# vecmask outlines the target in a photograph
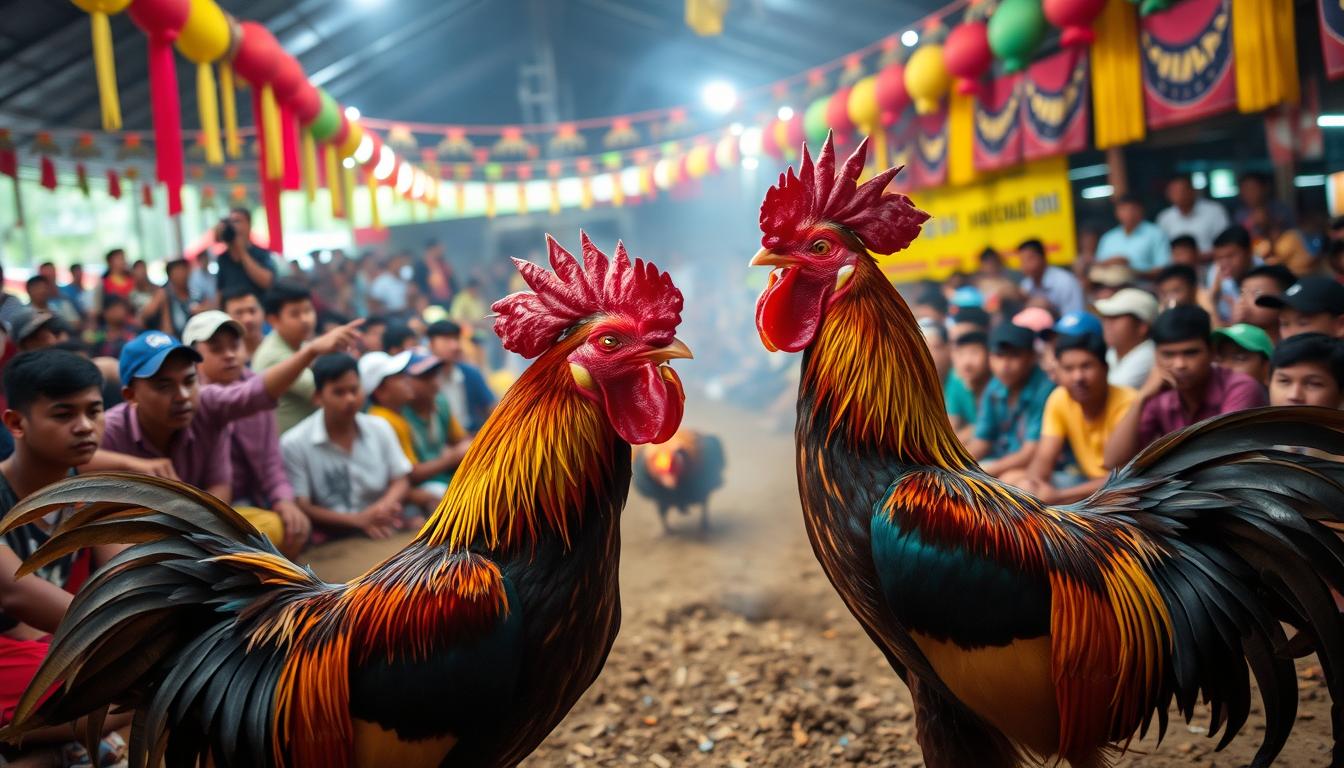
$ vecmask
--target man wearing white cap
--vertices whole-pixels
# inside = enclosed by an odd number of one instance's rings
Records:
[[[1147,379],[1154,364],[1154,344],[1148,337],[1151,323],[1158,313],[1158,302],[1152,294],[1138,288],[1123,288],[1108,298],[1096,300],[1094,307],[1102,319],[1104,339],[1107,345],[1108,385],[1140,388]]]

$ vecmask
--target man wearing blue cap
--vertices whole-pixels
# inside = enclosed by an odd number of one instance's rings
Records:
[[[199,385],[195,366],[202,356],[176,338],[160,331],[146,331],[124,346],[119,359],[124,402],[107,410],[102,448],[142,458],[169,458],[179,480],[231,502],[232,467],[229,449],[229,427],[234,420],[275,407],[277,400],[317,356],[353,345],[358,322],[336,328],[302,347],[295,355],[239,386]],[[270,528],[267,532],[278,545],[282,540],[282,527],[273,512],[266,519],[253,521]]]

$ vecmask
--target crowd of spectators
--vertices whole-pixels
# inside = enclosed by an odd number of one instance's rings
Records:
[[[1115,200],[1116,226],[1089,244],[1071,269],[1051,264],[1041,240],[1023,241],[1011,255],[986,250],[977,271],[905,290],[944,381],[945,406],[954,429],[987,472],[1056,504],[1079,500],[1098,488],[1109,474],[1161,437],[1213,416],[1268,405],[1344,406],[1344,219],[1333,221],[1326,236],[1314,237],[1294,225],[1288,211],[1269,199],[1263,178],[1244,178],[1236,211],[1198,196],[1189,178],[1174,177],[1165,188],[1170,205],[1147,222],[1141,200],[1126,195]],[[1005,268],[1015,260],[1020,273]]]

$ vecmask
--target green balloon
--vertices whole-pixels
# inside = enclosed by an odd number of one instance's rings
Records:
[[[336,135],[341,125],[341,110],[336,101],[323,89],[319,89],[319,93],[321,105],[319,112],[308,130],[317,141],[325,141]]]
[[[827,112],[830,95],[813,101],[806,109],[803,119],[803,127],[807,141],[814,149],[819,147],[825,140],[830,128],[827,117]]]
[[[502,179],[504,170],[502,164],[495,162],[491,162],[484,165],[484,174],[487,180],[494,181],[498,181]]]
[[[1048,30],[1048,24],[1044,16],[1040,0],[1003,0],[988,21],[988,35],[990,47],[995,56],[1002,61],[1006,72],[1016,72],[1025,68],[1030,62],[1032,56],[1044,40]]]

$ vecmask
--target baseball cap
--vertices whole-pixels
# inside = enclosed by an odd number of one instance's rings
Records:
[[[1077,311],[1065,314],[1056,322],[1050,331],[1042,332],[1042,336],[1047,338],[1055,334],[1080,335],[1091,333],[1102,336],[1102,327],[1100,321],[1097,317],[1089,313]]]
[[[28,308],[23,308],[12,318],[11,323],[12,332],[15,343],[21,343],[42,329],[51,325],[60,323],[59,319],[49,312]]]
[[[1027,307],[1012,317],[1011,322],[1016,325],[1026,328],[1038,333],[1048,330],[1054,325],[1055,319],[1049,311],[1041,307]]]
[[[182,332],[182,344],[191,346],[200,341],[209,341],[221,327],[228,325],[233,328],[241,338],[245,332],[243,326],[221,310],[207,310],[191,317]]]
[[[1264,307],[1278,309],[1286,307],[1307,314],[1328,313],[1332,315],[1344,314],[1344,286],[1329,277],[1321,276],[1308,276],[1302,278],[1281,295],[1262,295],[1256,299],[1256,305]]]
[[[1267,359],[1272,357],[1275,345],[1265,331],[1258,327],[1244,323],[1240,323],[1214,330],[1211,335],[1215,340],[1220,338],[1225,339],[1249,351],[1263,354]]]
[[[413,376],[420,376],[431,372],[443,365],[443,361],[435,356],[424,353],[422,350],[413,350],[410,360],[405,370],[409,374]]]
[[[381,351],[368,352],[358,360],[358,369],[361,386],[366,395],[371,395],[374,391],[386,378],[405,372],[412,358],[412,351],[405,350],[393,356]]]
[[[1106,287],[1119,288],[1133,284],[1135,280],[1135,273],[1127,264],[1119,263],[1095,264],[1088,272],[1088,278],[1090,282]]]
[[[1132,315],[1145,323],[1151,324],[1159,311],[1158,303],[1155,297],[1146,291],[1135,288],[1123,288],[1110,297],[1097,300],[1094,304],[1097,313],[1103,317],[1116,317],[1126,315]]]
[[[964,286],[955,290],[951,300],[952,305],[960,308],[977,307],[975,308],[983,307],[985,300],[983,294],[976,288],[972,286]]]
[[[989,347],[991,352],[998,352],[1005,349],[1021,351],[1028,351],[1034,348],[1035,335],[1030,329],[1008,323],[1002,323],[993,329],[989,336]]]
[[[123,386],[129,386],[133,379],[151,377],[158,371],[169,356],[180,351],[194,362],[201,362],[202,358],[196,351],[171,335],[158,331],[145,331],[129,342],[123,347],[119,357],[120,378]]]

